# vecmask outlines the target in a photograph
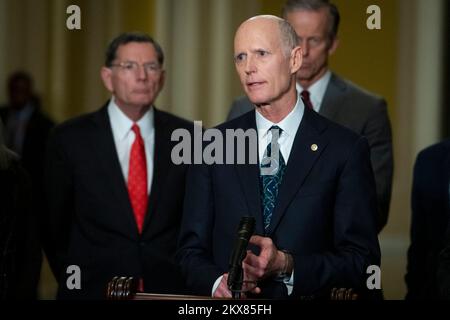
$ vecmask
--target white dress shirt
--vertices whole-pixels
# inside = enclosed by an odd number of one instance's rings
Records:
[[[116,104],[113,97],[108,104],[108,113],[118,157],[124,178],[126,183],[128,182],[128,173],[131,147],[135,139],[135,134],[131,129],[134,122],[125,115]],[[147,169],[147,175],[148,179],[147,184],[149,195],[153,176],[154,161],[153,160],[155,140],[154,113],[154,109],[152,106],[144,115],[141,119],[136,122],[140,129],[141,135],[144,141]]]
[[[280,136],[278,141],[280,145],[280,150],[285,161],[286,165],[287,165],[293,144],[296,134],[303,117],[305,107],[298,92],[297,101],[293,109],[283,120],[278,123],[274,123],[267,119],[260,114],[257,107],[255,112],[256,118],[256,124],[258,135],[258,148],[259,164],[261,162],[268,144],[271,142],[272,135],[270,131],[268,131],[271,127],[276,125],[282,129]],[[293,292],[294,272],[292,272],[291,278],[283,280],[287,287],[289,296]],[[212,296],[218,287],[221,281],[223,276],[220,276],[215,282],[212,289]]]
[[[328,70],[321,78],[308,88],[305,90],[309,91],[310,95],[310,99],[313,106],[313,108],[317,113],[320,110],[324,96],[330,80],[331,76],[331,72]],[[297,81],[297,91],[301,93],[305,89],[301,87],[301,86]]]

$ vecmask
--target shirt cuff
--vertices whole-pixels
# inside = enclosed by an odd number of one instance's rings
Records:
[[[212,289],[211,296],[212,297],[213,297],[215,292],[219,285],[223,277],[223,275],[219,277],[218,277],[215,282]],[[292,289],[291,290],[292,292]]]
[[[288,294],[290,296],[292,294],[294,282],[294,272],[293,270],[290,278],[287,277],[283,279],[283,281],[285,284],[287,288]]]

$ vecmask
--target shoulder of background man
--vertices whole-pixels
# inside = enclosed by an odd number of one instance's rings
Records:
[[[374,109],[377,109],[381,107],[386,108],[386,103],[384,98],[378,95],[363,88],[347,79],[341,77],[333,73],[328,86],[333,86],[338,88],[339,92],[344,95],[345,99],[345,109],[352,113],[363,114],[367,113],[368,114],[372,113]]]
[[[431,170],[439,168],[443,165],[447,165],[445,162],[446,158],[450,158],[450,139],[448,139],[430,146],[426,148],[419,152],[416,162],[416,166],[423,167],[427,167]]]
[[[183,128],[188,130],[192,132],[194,124],[193,122],[183,118],[175,115],[166,111],[163,111],[157,108],[154,108],[155,112],[155,126],[159,125],[167,130],[171,131],[179,128]],[[157,121],[160,123],[156,123]]]
[[[228,120],[234,119],[254,109],[254,106],[250,101],[247,96],[240,96],[234,100],[229,111],[229,113],[227,117],[227,121]]]
[[[236,98],[235,99],[233,102],[233,106],[241,107],[243,108],[247,108],[251,107],[253,110],[253,105],[250,101],[248,97],[245,95],[244,95]]]
[[[80,115],[69,119],[55,126],[52,132],[52,136],[66,137],[70,137],[72,136],[77,139],[81,139],[83,137],[79,134],[86,134],[98,129],[99,124],[101,125],[101,129],[109,127],[107,111],[107,103],[102,108],[96,111]]]

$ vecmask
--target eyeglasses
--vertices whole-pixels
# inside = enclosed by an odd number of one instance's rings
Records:
[[[123,71],[127,73],[138,74],[140,66],[142,66],[147,74],[156,74],[160,72],[161,68],[159,64],[151,62],[152,63],[146,63],[141,65],[136,62],[132,61],[126,61],[115,64],[111,64],[111,67],[120,67]]]

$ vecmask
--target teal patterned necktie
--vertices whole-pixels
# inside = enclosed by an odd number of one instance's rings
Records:
[[[269,228],[273,212],[277,199],[279,188],[281,184],[284,173],[286,169],[286,165],[280,149],[278,139],[282,132],[282,129],[277,126],[273,126],[269,129],[272,133],[272,138],[265,151],[261,164],[261,173],[260,177],[261,189],[261,198],[263,213],[263,220],[265,231]],[[272,158],[272,147],[276,153],[278,150],[278,158],[275,154]]]

